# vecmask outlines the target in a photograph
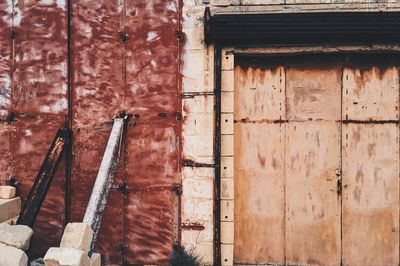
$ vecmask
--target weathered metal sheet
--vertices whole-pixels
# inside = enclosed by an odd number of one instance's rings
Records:
[[[343,112],[342,119],[351,120],[399,120],[399,81],[398,70],[396,66],[391,64],[393,57],[382,56],[378,58],[375,56],[368,61],[364,60],[358,60],[353,58],[352,63],[345,67],[343,71]]]
[[[285,201],[284,197],[285,177],[285,162],[284,158],[285,148],[285,125],[270,123],[246,123],[237,121],[235,125],[235,211],[234,259],[235,263],[255,264],[278,263],[284,262],[285,228]]]
[[[320,119],[327,120],[335,120],[340,119],[341,105],[341,80],[342,74],[340,60],[327,56],[319,56],[317,57],[298,57],[293,63],[289,63],[286,70],[287,82],[286,91],[287,99],[286,103],[287,119],[292,120],[316,120]]]
[[[287,125],[286,136],[286,253],[286,263],[296,265],[340,265],[341,253],[340,209],[341,199],[337,192],[337,180],[336,171],[340,171],[340,125],[333,121],[319,122],[291,122]]]
[[[150,192],[128,193],[126,200],[126,212],[124,218],[124,241],[127,246],[126,261],[132,264],[160,264],[164,265],[168,264],[174,240],[174,197],[170,190],[158,190]]]
[[[13,0],[0,0],[0,62],[0,120],[3,120],[8,113],[11,106],[11,97],[12,75],[12,13],[13,8],[12,4]]]
[[[8,125],[4,123],[0,123],[0,184],[4,184],[9,177],[10,179],[11,171],[11,126]]]
[[[235,91],[235,108],[235,120],[239,120],[246,119],[259,121],[266,120],[277,120],[285,118],[285,77],[284,68],[275,66],[269,68],[252,65],[254,66],[243,69],[238,66],[235,69],[235,86],[238,88]]]
[[[17,113],[32,114],[44,113],[53,114],[66,114],[68,109],[67,90],[67,12],[66,1],[31,2],[29,1],[14,1],[14,10],[13,25],[16,33],[15,46],[15,67],[13,75],[12,107]]]
[[[178,35],[179,31],[179,0],[169,0],[165,1],[153,0],[149,1],[143,0],[125,0],[126,14],[125,30],[128,37],[126,48],[126,96],[125,100],[127,111],[133,114],[139,114],[141,119],[159,119],[159,114],[164,113],[168,116],[174,116],[174,113],[180,111],[179,88],[179,43]]]
[[[346,124],[343,129],[343,259],[344,265],[399,265],[399,260],[399,141],[399,126],[394,124]]]
[[[84,1],[73,1],[72,35],[73,43],[73,80],[72,84],[73,92],[73,112],[74,126],[79,127],[98,124],[104,122],[111,122],[112,117],[124,109],[125,72],[124,53],[125,55],[124,44],[120,38],[120,34],[123,30],[124,16],[124,1],[98,1],[94,0]]]

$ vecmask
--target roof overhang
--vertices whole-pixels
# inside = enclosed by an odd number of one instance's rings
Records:
[[[377,43],[386,44],[400,43],[400,12],[342,12],[276,13],[225,13],[211,12],[209,8],[206,8],[204,17],[205,23],[205,39],[207,44],[215,43],[226,46],[278,45],[339,44],[373,44]]]

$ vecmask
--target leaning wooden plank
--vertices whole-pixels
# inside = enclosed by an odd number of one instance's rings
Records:
[[[56,135],[36,178],[33,185],[29,195],[21,212],[20,216],[17,221],[17,224],[28,225],[26,226],[32,227],[48,190],[54,177],[58,165],[62,157],[62,154],[66,146],[70,142],[71,136],[71,131],[68,129],[59,129]]]
[[[113,126],[99,170],[84,217],[83,222],[90,225],[94,232],[91,251],[93,249],[97,236],[98,231],[100,227],[102,214],[103,214],[107,199],[108,193],[112,183],[115,171],[119,161],[119,150],[120,150],[123,133],[125,118],[115,118]]]

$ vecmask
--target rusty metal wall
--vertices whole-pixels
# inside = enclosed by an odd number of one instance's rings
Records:
[[[133,115],[129,126],[121,164],[117,172],[102,224],[97,249],[105,256],[105,263],[155,264],[167,262],[178,234],[177,221],[178,196],[174,192],[179,185],[180,159],[180,51],[181,3],[177,0],[134,1],[130,0],[108,1],[56,1],[0,0],[0,182],[4,183],[9,177],[14,176],[21,181],[20,191],[23,201],[27,195],[54,136],[57,128],[72,124],[73,136],[72,165],[64,158],[61,163],[36,223],[31,253],[35,256],[43,254],[48,246],[58,246],[64,224],[67,220],[78,221],[82,219],[111,128],[112,117],[124,110]],[[71,216],[66,218],[64,192],[67,188],[67,167],[72,167],[70,200],[71,204]]]

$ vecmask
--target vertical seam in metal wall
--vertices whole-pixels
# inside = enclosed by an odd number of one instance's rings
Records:
[[[214,84],[215,104],[214,108],[215,116],[215,131],[214,154],[215,174],[214,187],[214,246],[213,250],[214,258],[214,265],[217,266],[221,265],[221,254],[220,219],[220,197],[221,165],[220,167],[221,159],[221,66],[221,47],[216,45],[214,48],[214,63],[215,79]]]
[[[283,157],[284,165],[283,171],[284,171],[284,202],[284,211],[283,209],[284,215],[283,214],[284,219],[283,223],[284,229],[284,245],[283,243],[284,251],[284,263],[286,266],[287,260],[286,262],[287,258],[286,251],[287,253],[286,244],[286,234],[287,226],[286,228],[287,222],[286,223],[287,215],[287,204],[286,198],[287,200],[286,193],[286,171],[287,163],[286,165],[287,157],[287,150],[286,152],[287,146],[286,147],[287,138],[287,128],[289,125],[289,123],[281,123],[282,126],[283,124],[283,141],[284,141],[283,145],[284,153]],[[283,66],[284,80],[284,120],[288,121],[287,112],[287,89],[286,91],[287,83],[286,66]]]
[[[68,0],[67,3],[67,88],[68,106],[68,110],[66,127],[72,130],[72,51],[71,47],[72,29],[72,0]],[[66,181],[65,185],[64,208],[64,215],[65,213],[64,222],[65,226],[70,220],[71,193],[72,162],[73,133],[71,136],[71,141],[67,145],[65,155],[66,160],[65,161],[66,167],[65,172],[66,170],[65,177]]]

